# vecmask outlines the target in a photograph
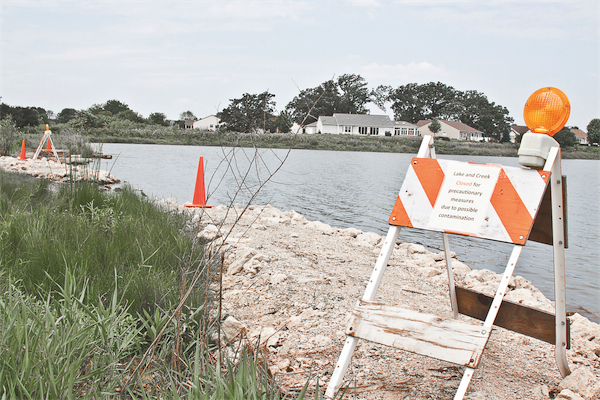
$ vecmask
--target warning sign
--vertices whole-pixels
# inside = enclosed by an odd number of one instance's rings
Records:
[[[551,172],[488,164],[480,164],[428,158],[413,158],[407,173],[389,220],[389,224],[480,237],[518,244],[525,244],[537,213]]]
[[[452,163],[449,167],[448,173],[438,194],[430,219],[429,224],[432,229],[451,230],[474,234],[482,223],[501,169],[500,167],[477,164],[461,163]]]

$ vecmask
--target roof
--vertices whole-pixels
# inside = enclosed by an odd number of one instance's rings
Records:
[[[323,124],[327,123],[329,125],[361,126],[380,127],[389,127],[393,125],[393,123],[387,115],[354,114],[348,114],[334,113],[332,117],[323,117],[326,118],[332,118],[335,122],[330,122],[326,120],[322,120]]]
[[[529,128],[527,126],[511,125],[511,129],[520,134],[524,134],[529,131]]]
[[[442,124],[445,124],[454,128],[462,132],[473,132],[482,133],[482,132],[463,123],[459,121],[453,121],[441,120],[441,119],[438,121]],[[430,120],[420,120],[417,124],[418,127],[421,127],[430,123],[432,121]]]
[[[578,139],[582,138],[586,138],[588,137],[587,133],[579,129],[575,128],[570,128],[571,131],[575,134]]]

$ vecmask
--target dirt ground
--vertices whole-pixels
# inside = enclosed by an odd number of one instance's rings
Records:
[[[284,389],[293,393],[299,391],[309,378],[326,387],[345,341],[345,331],[349,315],[363,295],[381,247],[382,236],[353,229],[338,229],[316,221],[310,222],[294,211],[282,212],[272,207],[249,206],[240,220],[241,208],[228,209],[222,206],[203,211],[201,236],[213,238],[225,253],[227,273],[223,280],[223,308],[230,316],[224,321],[230,337],[244,331],[247,338],[260,341],[274,376]],[[452,399],[459,384],[464,367],[365,341],[360,339],[345,378],[352,394],[344,398],[370,399]],[[555,398],[562,378],[554,360],[554,346],[495,326],[493,332],[467,392],[466,399],[533,399]],[[421,246],[402,242],[400,234],[375,301],[449,318],[452,317],[443,254],[431,253]],[[584,366],[598,379],[600,372],[600,326],[576,314],[572,329],[572,348],[568,353],[571,370]],[[493,293],[499,277],[491,271],[474,271],[456,259],[452,262],[457,283]],[[516,276],[511,282],[507,298],[543,309],[552,310],[553,306],[531,283]]]

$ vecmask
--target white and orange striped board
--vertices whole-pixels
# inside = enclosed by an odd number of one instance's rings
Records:
[[[413,158],[407,173],[389,220],[390,225],[402,226],[484,238],[522,245],[526,242],[542,200],[551,172],[489,164],[482,164],[430,158]]]

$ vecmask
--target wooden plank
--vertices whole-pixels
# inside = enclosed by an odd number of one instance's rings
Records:
[[[490,334],[480,325],[475,325],[452,319],[444,319],[434,315],[420,313],[415,311],[372,302],[362,302],[353,312],[346,331],[347,335],[367,340],[414,353],[473,368],[477,368],[482,354]]]
[[[511,302],[507,300],[503,300],[496,318],[493,324],[530,337],[532,337],[555,345],[555,318],[554,314],[531,307]],[[456,286],[456,293],[459,313],[481,320],[485,320],[493,299],[494,298],[463,287]],[[570,337],[569,323],[567,325],[567,337]],[[570,338],[567,344],[567,348],[570,348],[569,344]]]
[[[552,223],[552,210],[550,185],[548,185],[546,189],[537,215],[535,216],[535,220],[528,239],[529,240],[545,244],[551,245],[553,244]],[[563,175],[562,177],[563,183],[563,213],[564,235],[565,240],[564,247],[568,249],[567,199],[567,177]]]

